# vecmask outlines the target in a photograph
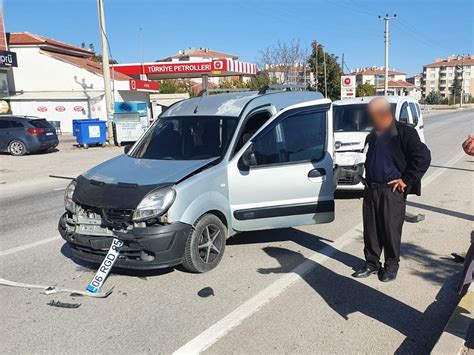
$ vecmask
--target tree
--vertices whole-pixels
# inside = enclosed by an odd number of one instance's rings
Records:
[[[248,86],[251,90],[256,91],[260,90],[263,86],[271,84],[278,84],[277,80],[275,78],[271,79],[268,72],[264,71],[260,71],[257,75],[253,76],[248,84]]]
[[[306,65],[308,59],[307,50],[302,47],[299,39],[293,39],[293,40],[286,42],[279,41],[274,45],[269,46],[259,51],[259,55],[256,62],[263,72],[266,72],[270,81],[280,84],[291,84],[296,80],[292,74],[298,66]],[[264,77],[259,78],[263,79]]]
[[[95,62],[102,63],[102,55],[100,54],[94,54],[90,59]],[[109,63],[112,64],[118,64],[118,62],[114,59],[109,57]]]
[[[225,77],[227,78],[222,78],[219,82],[219,88],[230,89],[237,89],[248,88],[248,85],[243,81],[239,79],[241,78],[231,77]]]
[[[332,54],[326,52],[325,59],[326,57],[327,85],[328,90],[327,95],[332,100],[336,100],[340,98],[340,82],[343,71],[338,62],[338,57]],[[314,49],[309,59],[309,63],[315,76],[317,83],[315,89],[323,94],[325,93],[324,72],[324,49],[322,45],[318,45]]]
[[[371,85],[366,83],[367,84],[362,84],[357,86],[356,91],[356,96],[359,97],[368,96],[372,96],[376,95],[376,91],[375,86]]]
[[[167,80],[162,80],[160,83],[160,93],[165,94],[184,93],[188,92],[188,91],[184,84],[178,81],[179,80],[169,79],[165,79]]]
[[[451,93],[454,97],[454,101],[456,101],[456,96],[457,96],[461,97],[462,91],[462,85],[461,81],[459,77],[456,72],[452,85],[450,89]]]
[[[430,91],[430,92],[425,98],[425,102],[428,104],[441,104],[443,100],[443,99],[439,92],[434,91]]]

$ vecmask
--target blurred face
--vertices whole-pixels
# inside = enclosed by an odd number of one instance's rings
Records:
[[[381,132],[379,131],[384,131],[389,128],[392,123],[393,118],[391,110],[390,105],[386,99],[382,97],[371,100],[368,106],[368,114],[369,120],[376,131]]]

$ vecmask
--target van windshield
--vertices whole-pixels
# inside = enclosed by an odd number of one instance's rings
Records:
[[[145,159],[182,160],[202,160],[217,157],[221,157],[225,152],[236,128],[237,121],[237,117],[213,116],[171,116],[159,118],[145,134],[143,138],[129,156]]]
[[[334,113],[334,130],[337,132],[351,132],[368,131],[371,129],[370,124],[368,120],[367,113],[367,104],[357,104],[355,105],[336,105],[333,107]]]

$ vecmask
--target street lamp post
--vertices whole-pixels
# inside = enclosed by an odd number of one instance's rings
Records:
[[[113,132],[112,121],[113,115],[111,83],[108,43],[105,28],[105,17],[104,13],[103,0],[97,0],[98,13],[98,17],[102,51],[102,68],[104,84],[105,98],[106,107],[107,123],[107,136],[109,144],[113,144]]]

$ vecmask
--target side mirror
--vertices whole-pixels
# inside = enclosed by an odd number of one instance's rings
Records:
[[[127,145],[125,146],[124,147],[124,153],[126,154],[131,150],[132,146],[133,145]]]
[[[250,167],[255,166],[257,165],[257,161],[255,153],[252,149],[252,147],[250,147],[243,153],[242,157],[242,161],[245,166]]]

